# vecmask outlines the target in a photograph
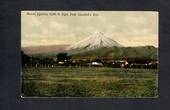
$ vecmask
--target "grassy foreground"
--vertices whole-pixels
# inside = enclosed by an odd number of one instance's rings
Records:
[[[59,68],[23,68],[22,71],[22,96],[25,97],[80,97],[158,97],[158,73],[157,69],[138,69],[116,68],[108,68],[104,67],[100,68],[90,67],[73,68],[67,67],[61,67]]]

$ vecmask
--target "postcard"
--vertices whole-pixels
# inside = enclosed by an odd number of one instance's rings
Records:
[[[21,57],[22,65],[21,76],[21,96],[24,97],[80,97],[105,98],[156,98],[159,96],[158,89],[159,64],[158,53],[158,21],[159,13],[155,11],[33,11],[21,11]]]

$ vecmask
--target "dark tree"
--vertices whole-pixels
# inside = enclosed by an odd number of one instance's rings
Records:
[[[57,61],[60,61],[67,62],[71,57],[66,54],[68,53],[60,53],[56,55],[57,59]]]
[[[21,52],[21,56],[22,60],[21,58],[22,62],[22,66],[29,66],[30,65],[30,61],[31,57],[27,55],[22,51]]]

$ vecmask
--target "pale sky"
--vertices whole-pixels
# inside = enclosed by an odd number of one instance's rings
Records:
[[[21,11],[21,46],[23,47],[32,46],[49,45],[68,44],[72,44],[77,42],[87,37],[97,31],[101,31],[106,36],[111,38],[119,43],[124,46],[137,46],[152,45],[158,48],[158,12],[154,11]],[[77,14],[74,16],[71,14]]]

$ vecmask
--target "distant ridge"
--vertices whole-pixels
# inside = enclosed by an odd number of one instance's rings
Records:
[[[22,49],[25,53],[30,54],[38,54],[52,52],[56,52],[65,51],[65,49],[70,45],[67,44],[63,44],[65,45],[56,45],[42,46],[38,46],[26,47],[22,47]]]
[[[24,52],[30,55],[36,56],[39,57],[53,57],[57,55],[58,53],[62,52],[69,53],[67,54],[74,58],[88,58],[92,57],[94,58],[107,57],[115,59],[130,58],[135,58],[150,59],[157,60],[158,58],[158,48],[157,48],[153,46],[146,46],[128,47],[115,47],[117,46],[109,47],[103,47],[91,50],[82,51],[80,50],[74,51],[70,51],[64,50],[70,45],[59,45],[55,46],[48,46],[32,47],[23,48]]]
[[[152,59],[156,60],[158,57],[158,48],[157,48],[153,46],[139,46],[135,47],[112,47],[108,48],[104,47],[92,50],[81,52],[78,53],[74,52],[71,54],[71,56],[80,58],[81,57],[93,57],[97,58],[104,57],[111,57],[115,59],[130,58],[139,58],[148,59]]]

